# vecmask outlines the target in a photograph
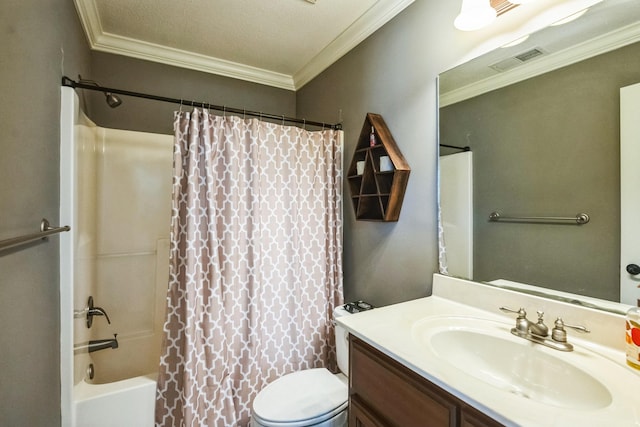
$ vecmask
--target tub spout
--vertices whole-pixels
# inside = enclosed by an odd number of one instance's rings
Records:
[[[88,348],[89,353],[109,348],[115,349],[118,348],[117,334],[114,334],[114,339],[93,340],[89,341]]]

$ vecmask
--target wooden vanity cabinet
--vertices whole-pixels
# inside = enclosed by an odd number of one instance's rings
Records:
[[[497,427],[503,425],[469,406],[457,398],[351,334],[350,339],[349,411],[349,427]]]

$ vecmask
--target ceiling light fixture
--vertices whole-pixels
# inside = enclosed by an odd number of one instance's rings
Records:
[[[454,21],[454,26],[458,29],[464,31],[474,31],[485,27],[491,24],[496,19],[497,13],[495,9],[490,4],[490,0],[463,0],[460,13]]]

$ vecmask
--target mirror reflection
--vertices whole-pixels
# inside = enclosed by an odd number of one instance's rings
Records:
[[[632,0],[605,0],[586,11],[580,18],[567,24],[550,27],[532,35],[521,44],[491,52],[440,75],[440,142],[442,221],[448,274],[480,281],[502,283],[516,282],[634,305],[640,297],[640,277],[626,272],[626,264],[640,261],[640,253],[621,255],[621,246],[630,235],[621,230],[620,141],[620,89],[640,82],[640,2]],[[583,213],[589,215],[589,222],[581,224],[570,220]],[[490,221],[490,215],[495,212],[502,216],[523,219]]]

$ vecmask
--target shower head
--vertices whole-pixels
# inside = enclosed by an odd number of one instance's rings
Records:
[[[122,104],[122,102],[121,98],[116,95],[115,95],[110,92],[105,92],[106,100],[107,104],[112,108],[115,108]]]
[[[99,84],[92,80],[84,79],[78,74],[79,83],[84,84],[88,84],[94,86],[103,92],[105,96],[107,104],[112,108],[115,108],[122,104],[121,98],[114,94],[110,92],[105,91]]]

